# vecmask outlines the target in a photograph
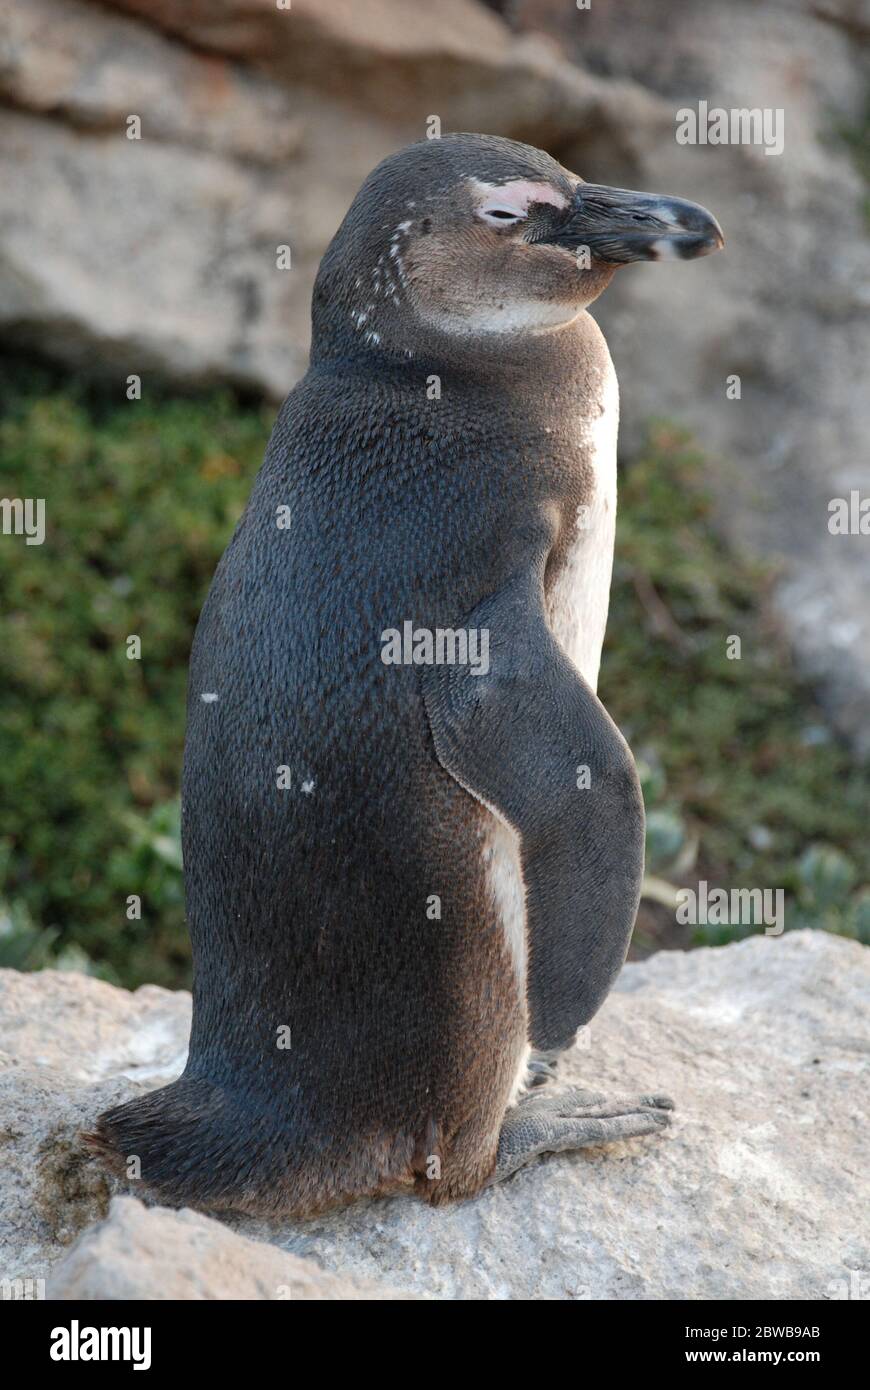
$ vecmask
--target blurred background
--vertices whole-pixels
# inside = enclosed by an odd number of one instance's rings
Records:
[[[622,389],[620,516],[610,627],[599,692],[639,757],[648,809],[648,879],[633,951],[721,943],[753,928],[679,925],[673,910],[678,886],[784,888],[787,930],[810,924],[870,941],[870,603],[870,536],[830,534],[828,502],[870,492],[868,357],[868,8],[863,0],[593,0],[587,9],[570,0],[291,0],[3,0],[0,26],[0,497],[46,499],[46,543],[0,535],[0,965],[80,967],[124,984],[189,982],[177,818],[187,664],[194,625],[215,565],[246,500],[279,401],[306,368],[310,292],[317,263],[365,174],[381,157],[432,129],[489,131],[537,144],[588,180],[685,196],[710,207],[726,230],[726,253],[688,266],[630,266],[593,309],[610,342]],[[784,148],[676,144],[676,111],[696,104],[783,110]],[[727,659],[728,637],[741,637],[741,659]],[[128,660],[129,636],[141,637],[141,660]],[[127,917],[129,896],[141,897],[141,919]],[[141,378],[141,398],[128,398],[130,376]]]

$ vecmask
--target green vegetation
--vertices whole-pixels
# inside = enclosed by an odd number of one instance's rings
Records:
[[[847,123],[836,116],[832,118],[831,143],[835,145],[839,142],[848,151],[858,172],[863,180],[865,188],[862,204],[863,214],[866,225],[870,230],[870,95],[868,95],[863,112],[856,123]]]
[[[3,540],[0,555],[0,837],[9,851],[3,890],[8,916],[0,915],[0,962],[40,966],[53,951],[75,942],[110,979],[178,984],[186,978],[188,958],[177,837],[177,804],[185,712],[186,668],[193,631],[213,570],[243,507],[269,435],[269,411],[241,409],[229,398],[111,401],[60,387],[48,373],[6,367],[0,384],[0,456],[3,462],[3,495],[46,499],[46,542],[28,547],[21,538]],[[131,893],[142,896],[142,920],[127,920],[126,899]],[[142,660],[127,659],[127,638],[141,637]],[[31,945],[22,961],[23,939]]]
[[[246,499],[268,435],[272,411],[244,406],[228,395],[128,402],[69,388],[48,370],[0,368],[0,445],[4,496],[46,498],[47,539],[42,547],[7,537],[0,551],[0,965],[83,967],[133,986],[147,980],[174,986],[189,980],[177,833],[187,659],[195,622],[213,571]],[[728,554],[710,528],[699,459],[676,433],[661,426],[623,480],[617,569],[601,693],[641,759],[650,814],[649,854],[651,873],[674,884],[706,877],[712,885],[785,887],[793,897],[786,925],[814,924],[868,938],[870,903],[859,887],[870,880],[870,792],[865,774],[831,735],[764,616],[765,577]],[[742,641],[741,660],[726,659],[726,638],[735,633]],[[127,918],[127,898],[142,897],[142,920]],[[142,639],[142,660],[127,659],[127,638]],[[709,927],[714,942],[741,931]]]

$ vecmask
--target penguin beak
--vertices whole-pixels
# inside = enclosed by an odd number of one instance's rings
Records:
[[[721,249],[724,244],[723,232],[712,214],[699,205],[683,199],[583,183],[578,186],[568,220],[547,240],[575,251],[587,246],[594,259],[616,265],[642,260],[695,259]]]

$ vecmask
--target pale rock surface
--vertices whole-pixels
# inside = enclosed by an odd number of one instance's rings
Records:
[[[279,1297],[278,1285],[298,1290],[291,1297],[365,1297],[368,1280],[387,1298],[402,1294],[441,1299],[843,1298],[852,1284],[869,1290],[867,1076],[870,1065],[870,950],[822,932],[805,931],[688,953],[664,952],[627,968],[587,1036],[562,1065],[560,1082],[613,1090],[668,1090],[678,1103],[673,1125],[663,1136],[543,1160],[471,1202],[434,1210],[412,1198],[370,1201],[307,1222],[273,1224],[233,1215],[220,1220],[117,1200],[107,1218],[110,1195],[121,1191],[82,1150],[76,1135],[107,1105],[173,1078],[183,1065],[190,997],[149,986],[132,994],[76,974],[0,972],[0,1278],[47,1279],[50,1296],[99,1298],[115,1286],[119,1297]]]
[[[188,1209],[177,1211],[159,1207],[149,1208],[132,1197],[113,1198],[108,1217],[87,1231],[54,1270],[47,1289],[47,1298],[70,1300],[350,1300],[409,1299],[415,1296],[392,1291],[382,1284],[329,1274],[312,1260],[301,1259],[275,1246],[234,1233],[213,1219]]]

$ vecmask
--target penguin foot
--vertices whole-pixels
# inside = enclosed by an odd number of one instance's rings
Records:
[[[502,1180],[543,1154],[570,1151],[590,1145],[602,1144],[649,1134],[662,1130],[669,1125],[673,1102],[665,1095],[606,1095],[576,1088],[557,1095],[527,1097],[505,1115],[499,1139],[496,1167],[488,1186]]]

